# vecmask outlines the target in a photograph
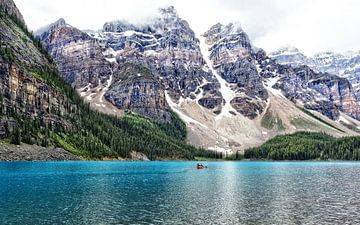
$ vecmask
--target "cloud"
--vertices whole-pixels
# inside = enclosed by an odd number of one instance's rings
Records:
[[[35,29],[55,21],[62,16],[68,23],[81,29],[100,29],[105,22],[120,19],[126,19],[136,23],[140,23],[155,15],[157,8],[170,5],[174,5],[182,18],[186,19],[197,34],[205,32],[209,27],[218,22],[225,23],[236,21],[240,22],[251,38],[254,44],[268,51],[274,50],[284,45],[294,45],[307,54],[313,54],[320,51],[332,50],[337,51],[360,50],[360,15],[357,11],[360,7],[360,1],[355,0],[235,0],[115,0],[15,0],[30,28]]]

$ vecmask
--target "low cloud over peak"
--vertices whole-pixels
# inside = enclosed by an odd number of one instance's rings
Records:
[[[268,51],[272,51],[287,44],[295,46],[308,55],[323,51],[329,50],[341,52],[360,49],[360,31],[356,28],[360,27],[360,15],[357,11],[360,7],[360,2],[356,0],[336,0],[332,1],[324,0],[291,0],[287,1],[277,0],[201,0],[197,1],[189,0],[156,0],[152,1],[138,0],[125,1],[109,0],[60,0],[47,1],[43,0],[14,0],[23,14],[29,27],[33,30],[53,22],[62,17],[67,18],[67,22],[81,29],[100,29],[105,22],[124,19],[133,23],[140,23],[157,14],[159,8],[174,5],[181,18],[187,20],[197,34],[203,33],[213,25],[219,22],[226,24],[230,22],[240,22],[244,30],[248,33],[254,44]]]

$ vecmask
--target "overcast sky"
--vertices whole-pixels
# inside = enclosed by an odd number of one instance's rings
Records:
[[[62,17],[70,24],[81,29],[100,29],[105,22],[120,19],[126,19],[138,23],[154,15],[159,7],[174,5],[181,17],[187,20],[197,34],[201,34],[217,22],[226,23],[234,21],[240,22],[243,28],[249,35],[255,45],[264,49],[269,52],[286,45],[294,45],[306,54],[310,55],[317,52],[330,50],[341,52],[352,50],[356,51],[360,49],[360,0],[14,0],[24,17],[30,29],[35,30]]]

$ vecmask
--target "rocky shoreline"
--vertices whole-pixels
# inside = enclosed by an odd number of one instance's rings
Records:
[[[58,161],[77,160],[81,160],[81,158],[70,153],[60,148],[46,148],[34,145],[28,145],[24,144],[20,145],[15,145],[0,143],[0,161]]]

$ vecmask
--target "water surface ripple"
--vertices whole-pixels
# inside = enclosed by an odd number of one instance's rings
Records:
[[[349,162],[207,162],[208,169],[200,170],[195,169],[195,162],[2,162],[0,166],[0,224],[207,224],[360,224],[360,163]]]

